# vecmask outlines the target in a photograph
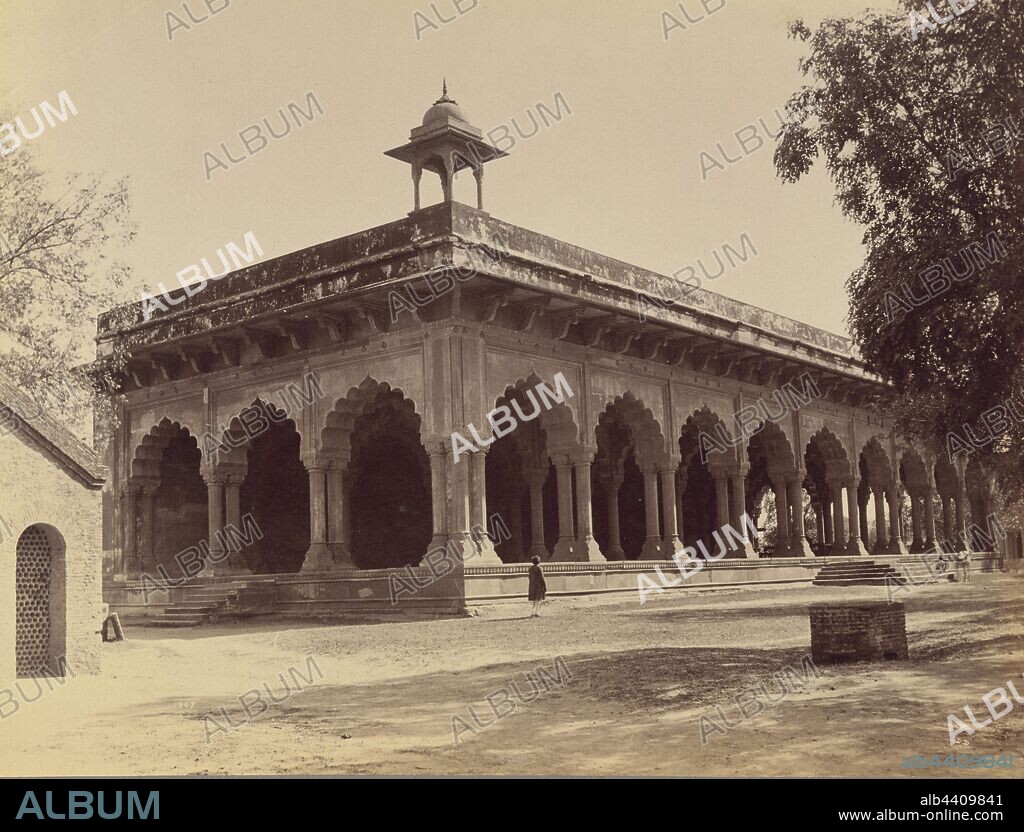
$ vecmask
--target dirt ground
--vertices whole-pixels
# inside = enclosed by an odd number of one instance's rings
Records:
[[[777,674],[809,653],[808,603],[825,600],[884,597],[884,589],[798,587],[653,596],[641,607],[637,597],[554,599],[532,620],[526,603],[489,606],[464,619],[326,624],[271,618],[185,630],[128,627],[128,642],[105,645],[103,676],[72,678],[39,697],[33,681],[14,693],[20,708],[0,721],[0,775],[248,774],[739,775],[1021,776],[1024,772],[1024,704],[973,734],[958,736],[957,754],[1014,755],[1013,768],[907,770],[900,763],[911,755],[946,757],[950,750],[947,717],[970,705],[979,723],[990,717],[981,697],[1010,680],[1024,697],[1024,576],[987,575],[968,585],[946,583],[921,587],[905,598],[911,661],[817,667],[817,674],[773,706],[761,695],[762,711],[743,721],[734,696],[759,682],[778,699]],[[702,714],[735,727],[711,732],[702,747],[699,721]],[[267,710],[239,696],[266,683]],[[550,674],[547,688],[529,680],[540,665]],[[565,659],[559,679],[555,658]]]

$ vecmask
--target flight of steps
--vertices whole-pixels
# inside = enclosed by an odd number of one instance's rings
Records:
[[[150,626],[171,627],[189,627],[212,623],[223,617],[242,617],[272,611],[274,603],[274,587],[272,583],[233,582],[201,585],[184,588],[182,599],[165,608],[162,613],[145,622]]]
[[[884,586],[896,583],[905,584],[908,580],[890,564],[879,564],[871,560],[853,559],[846,561],[835,561],[824,564],[811,584],[818,586]]]

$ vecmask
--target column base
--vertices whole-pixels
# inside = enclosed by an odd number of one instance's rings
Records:
[[[542,561],[550,559],[551,553],[543,543],[535,543],[526,551],[525,560],[529,560],[535,556],[539,557]]]
[[[894,543],[890,541],[882,553],[884,554],[903,555],[909,554],[906,544],[901,540]]]
[[[331,567],[332,571],[349,571],[358,569],[354,562],[350,553],[344,543],[327,543],[331,558],[332,563]]]
[[[793,557],[801,557],[805,558],[814,557],[814,554],[806,537],[802,537],[791,544],[788,554]]]
[[[909,554],[915,554],[920,553],[926,551],[925,544],[921,541],[913,541],[909,549]]]
[[[574,538],[559,538],[551,554],[551,561],[572,561],[576,560],[576,546]]]
[[[789,540],[781,541],[777,540],[772,557],[786,557],[794,555],[793,547]]]
[[[482,559],[477,545],[469,532],[451,535],[443,547],[454,557],[461,560],[462,566],[495,565]],[[495,555],[496,562],[501,562]]]
[[[868,552],[861,539],[859,537],[855,539],[851,539],[848,543],[847,550],[848,554],[856,556],[867,556]]]
[[[301,568],[299,573],[314,573],[331,571],[332,566],[332,560],[329,548],[326,543],[312,543],[307,551]]]
[[[639,560],[658,560],[665,559],[661,539],[657,537],[645,538],[640,554]],[[667,556],[671,559],[671,553]]]
[[[236,550],[231,550],[228,555],[227,562],[227,570],[229,574],[252,574],[241,552]]]
[[[621,545],[617,544],[609,547],[605,555],[606,561],[621,561],[625,560],[625,553]]]
[[[581,562],[605,562],[606,558],[602,553],[596,540],[592,536],[578,538],[576,542],[576,548],[577,560]]]
[[[473,538],[476,553],[473,557],[472,561],[466,565],[477,565],[482,566],[501,565],[503,562],[498,555],[494,547],[493,541],[486,534]]]
[[[666,560],[672,560],[677,552],[681,553],[684,547],[684,545],[677,535],[672,535],[663,539],[662,544],[662,557]]]
[[[736,548],[735,556],[750,559],[759,559],[759,554],[754,549],[751,542],[749,540],[745,540]]]
[[[207,561],[207,567],[201,575],[216,577],[229,577],[232,573],[229,561],[230,554],[222,550],[210,549]]]

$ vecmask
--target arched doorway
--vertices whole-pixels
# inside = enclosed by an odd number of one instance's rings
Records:
[[[604,547],[616,557],[620,548],[627,560],[654,560],[670,557],[680,545],[674,515],[666,524],[659,487],[659,479],[663,471],[674,476],[674,467],[666,459],[664,439],[660,426],[649,409],[629,391],[609,402],[599,416],[595,432],[597,448],[596,464],[593,468],[592,485],[596,505],[607,506],[607,516],[598,528],[605,538]],[[676,511],[673,499],[672,514]]]
[[[328,477],[326,509],[329,546],[335,566],[371,569],[418,565],[430,547],[433,534],[443,546],[446,529],[434,529],[431,462],[421,440],[420,419],[413,402],[401,390],[368,377],[333,404],[320,435],[321,457],[332,466]]]
[[[23,531],[16,544],[15,590],[16,622],[15,640],[16,674],[19,678],[39,676],[63,676],[65,667],[64,657],[66,652],[66,545],[63,537],[54,527],[36,523]]]

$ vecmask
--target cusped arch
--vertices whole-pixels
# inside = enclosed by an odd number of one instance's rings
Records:
[[[711,408],[705,404],[688,416],[680,432],[679,442],[682,468],[687,470],[692,460],[701,450],[702,444],[701,435],[708,437],[702,442],[706,451],[735,446],[735,440],[730,433],[724,420]],[[734,463],[734,456],[726,453],[707,453],[707,463],[711,468],[728,467]]]
[[[631,392],[627,391],[608,403],[599,415],[595,433],[607,430],[610,423],[617,422],[626,426],[630,432],[637,462],[642,468],[659,464],[666,455],[666,444],[661,425],[654,415],[651,409]]]
[[[136,446],[133,452],[129,475],[132,480],[159,480],[161,463],[164,452],[172,440],[181,434],[190,438],[199,452],[202,461],[203,449],[198,438],[186,424],[165,417],[145,434]]]
[[[297,420],[288,415],[288,411],[274,402],[257,397],[229,420],[228,425],[221,434],[215,458],[212,454],[209,463],[214,465],[229,464],[236,464],[244,468],[246,464],[248,443],[268,429],[273,424],[290,424],[300,438],[300,447],[303,438],[301,420]]]
[[[401,387],[393,387],[387,382],[376,380],[368,374],[358,386],[353,386],[341,397],[336,400],[331,410],[325,415],[319,436],[319,450],[326,455],[337,454],[346,458],[351,452],[352,446],[351,442],[357,419],[373,411],[382,399],[410,417],[418,433],[421,420],[414,400],[405,394]]]
[[[862,448],[861,453],[867,480],[873,489],[886,489],[893,482],[893,466],[888,454],[883,447],[879,437],[873,437],[866,442]]]
[[[851,458],[843,441],[828,427],[824,426],[810,437],[805,447],[805,457],[815,452],[820,455],[827,478],[846,478],[852,473]]]
[[[908,446],[901,451],[899,469],[902,482],[910,492],[915,494],[924,491],[929,485],[928,468],[922,456],[914,447]]]
[[[545,435],[546,445],[550,454],[574,451],[578,441],[579,431],[572,408],[565,402],[551,404],[551,399],[536,393],[538,386],[544,384],[547,389],[551,389],[535,371],[524,378],[519,378],[505,388],[503,394],[497,397],[495,407],[507,407],[519,426],[537,420]],[[509,434],[519,446],[527,444],[525,434],[516,436],[521,432],[517,429]]]
[[[759,443],[765,454],[769,472],[787,472],[796,470],[796,457],[791,443],[785,432],[776,423],[767,421],[752,435],[747,447]]]

